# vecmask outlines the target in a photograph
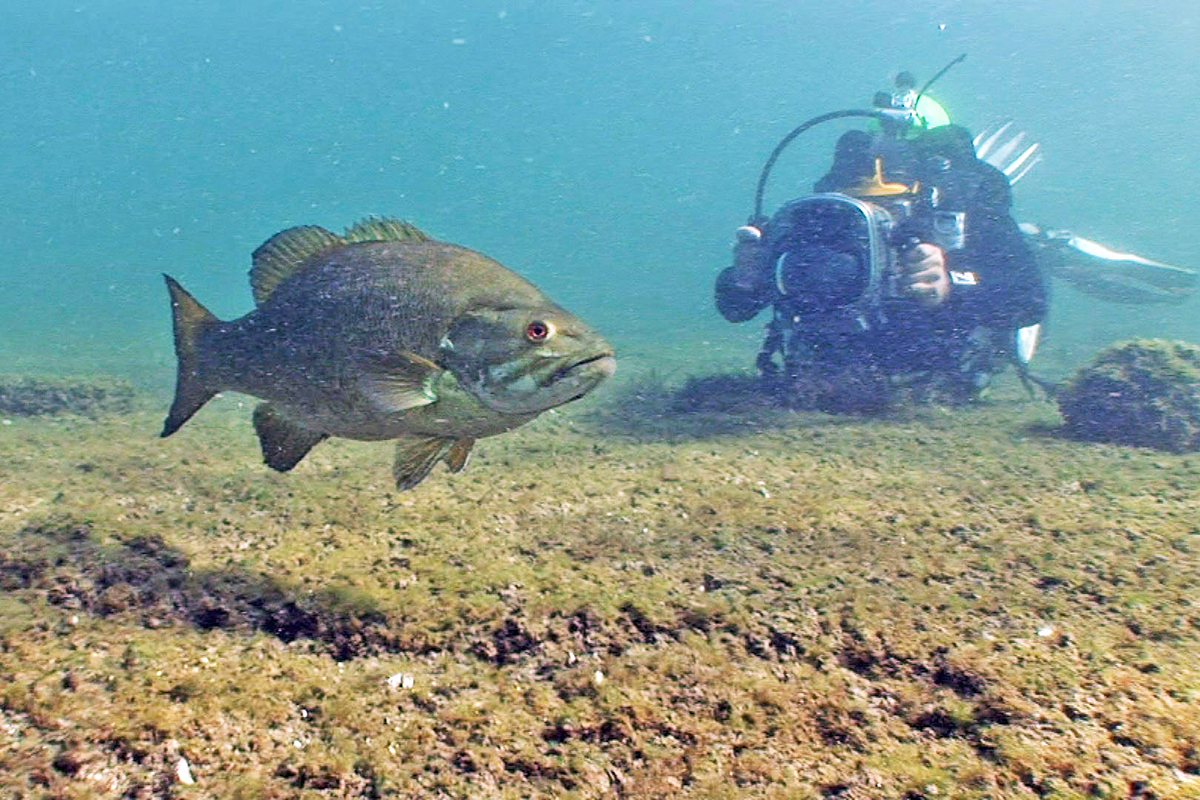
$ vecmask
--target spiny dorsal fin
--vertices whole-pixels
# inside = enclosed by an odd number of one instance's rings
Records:
[[[379,242],[385,241],[406,242],[420,242],[429,241],[430,237],[410,223],[396,218],[386,217],[371,217],[360,221],[345,230],[343,237],[346,243]]]
[[[300,266],[315,256],[346,243],[342,238],[319,226],[298,226],[277,233],[255,250],[252,257],[253,263],[250,273],[250,280],[256,304],[261,305],[278,285],[296,272]]]

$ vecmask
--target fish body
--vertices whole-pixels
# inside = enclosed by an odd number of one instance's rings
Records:
[[[401,489],[417,485],[440,459],[456,472],[463,467],[475,439],[511,430],[548,409],[583,396],[615,370],[612,348],[601,336],[522,277],[479,252],[429,238],[406,222],[377,218],[357,224],[340,235],[310,225],[278,233],[255,252],[251,281],[258,307],[238,320],[218,321],[170,277],[166,277],[172,301],[179,368],[176,396],[162,433],[170,436],[215,393],[231,389],[265,400],[253,414],[267,465],[285,472],[328,435],[361,440],[397,439],[395,477]]]

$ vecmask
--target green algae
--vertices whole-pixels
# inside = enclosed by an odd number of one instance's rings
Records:
[[[138,413],[112,420],[20,419],[0,430],[0,501],[0,731],[0,788],[11,796],[426,797],[1028,797],[1189,797],[1200,785],[1198,613],[1200,458],[1057,439],[1053,409],[1013,393],[994,404],[967,409],[930,407],[882,420],[767,410],[689,412],[623,395],[589,411],[547,415],[515,436],[482,442],[469,471],[435,474],[414,492],[398,493],[380,477],[386,446],[327,442],[289,476],[261,466],[244,410],[229,396],[176,440],[156,440],[157,415]],[[198,785],[179,785],[174,770],[185,757]]]
[[[1059,405],[1068,432],[1081,439],[1128,444],[1179,452],[1200,450],[1200,346],[1178,341],[1137,339],[1115,344],[1099,352],[1090,364],[1080,369],[1059,393]]]
[[[135,394],[134,388],[128,381],[103,376],[84,378],[0,375],[0,415],[21,416],[35,416],[64,413],[90,415],[127,413],[133,409]]]

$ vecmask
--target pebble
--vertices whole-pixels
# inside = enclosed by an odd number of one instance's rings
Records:
[[[192,785],[196,783],[195,779],[191,771],[190,766],[186,758],[180,757],[176,767],[176,776],[179,782],[186,785]]]
[[[401,672],[394,674],[387,678],[387,685],[393,690],[401,688],[406,689],[412,688],[414,684],[414,677],[410,674]]]

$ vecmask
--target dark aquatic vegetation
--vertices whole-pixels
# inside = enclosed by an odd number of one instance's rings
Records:
[[[599,334],[517,274],[479,252],[430,238],[407,222],[371,218],[338,235],[317,226],[293,227],[274,236],[254,252],[250,281],[258,308],[235,321],[219,321],[171,278],[165,275],[173,308],[178,372],[176,394],[161,435],[170,436],[216,393],[232,389],[263,399],[252,415],[266,464],[278,471],[291,470],[312,447],[331,435],[362,440],[397,440],[394,473],[399,489],[415,487],[440,459],[455,473],[464,467],[475,439],[511,430],[547,410],[582,397],[615,371],[612,348]]]
[[[16,416],[37,416],[62,413],[84,414],[93,416],[103,413],[127,413],[134,403],[134,390],[132,385],[122,379],[92,377],[84,378],[0,375],[0,414],[10,414]]]
[[[1136,339],[1114,344],[1098,352],[1092,362],[1079,370],[1058,392],[1058,402],[1067,432],[1080,439],[1150,447],[1173,452],[1200,451],[1200,346],[1183,341]]]

